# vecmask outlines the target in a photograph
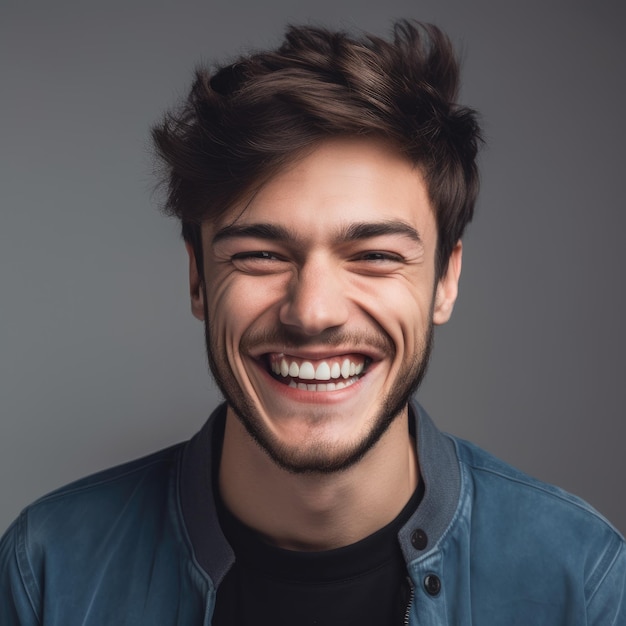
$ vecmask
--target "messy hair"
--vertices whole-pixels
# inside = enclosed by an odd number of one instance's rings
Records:
[[[202,221],[215,219],[260,187],[269,178],[297,156],[329,137],[385,137],[423,173],[437,222],[438,236],[436,265],[438,277],[445,271],[451,252],[472,217],[478,189],[476,157],[481,138],[475,111],[456,103],[459,86],[459,64],[449,39],[435,26],[403,20],[395,23],[390,41],[368,34],[356,37],[348,33],[307,26],[287,28],[283,42],[276,50],[253,53],[223,67],[197,69],[191,92],[181,106],[168,114],[151,130],[157,153],[163,164],[163,181],[167,190],[164,211],[181,219],[183,238],[192,244],[198,257],[202,259],[199,234]]]

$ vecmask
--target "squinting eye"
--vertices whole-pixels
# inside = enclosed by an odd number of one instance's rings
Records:
[[[386,252],[372,251],[373,252],[368,252],[361,255],[360,259],[365,261],[384,262],[386,261],[391,262],[398,262],[403,261],[401,257],[395,254]]]
[[[374,276],[381,276],[394,275],[405,265],[406,261],[401,255],[389,251],[371,250],[357,253],[351,260],[351,267],[353,271],[359,274]]]
[[[238,259],[248,259],[271,260],[277,258],[272,253],[265,251],[256,251],[252,252],[239,253],[233,256],[233,260]]]
[[[271,252],[260,250],[261,251],[240,252],[231,257],[232,264],[239,270],[246,273],[255,274],[263,274],[280,272],[284,270],[286,265],[286,261]]]

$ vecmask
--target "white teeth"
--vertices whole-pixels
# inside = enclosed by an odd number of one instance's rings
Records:
[[[324,360],[318,366],[315,372],[315,380],[330,380],[331,376],[331,371],[329,365]]]
[[[315,370],[311,362],[305,361],[300,365],[299,372],[296,376],[304,380],[313,380],[316,378],[315,374]]]
[[[306,389],[316,391],[333,391],[351,385],[365,369],[365,362],[354,363],[347,357],[340,363],[334,360],[331,366],[328,361],[320,361],[316,368],[311,361],[304,361],[299,364],[295,361],[288,362],[285,357],[271,361],[270,369],[273,373],[284,378],[299,379],[309,381],[338,381],[326,384],[321,383],[306,383],[290,381],[289,386],[293,388]]]
[[[350,360],[346,358],[343,362],[341,366],[341,374],[344,379],[348,378],[350,374]]]

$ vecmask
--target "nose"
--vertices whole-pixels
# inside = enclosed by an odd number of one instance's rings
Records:
[[[349,311],[348,302],[346,298],[345,287],[342,283],[340,269],[329,263],[318,261],[304,264],[292,278],[290,282],[287,297],[280,309],[280,319],[281,323],[307,335],[317,335],[328,329],[340,326],[347,322]]]

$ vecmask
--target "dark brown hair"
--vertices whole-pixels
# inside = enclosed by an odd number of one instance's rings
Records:
[[[459,66],[450,41],[437,27],[403,20],[395,23],[391,42],[368,34],[359,37],[315,27],[288,27],[283,44],[276,50],[251,54],[212,72],[200,67],[189,95],[180,108],[167,114],[162,122],[151,130],[156,149],[164,164],[164,182],[167,187],[166,212],[181,218],[183,237],[192,244],[201,259],[199,238],[200,222],[219,216],[260,185],[300,152],[331,136],[382,136],[393,142],[399,151],[422,169],[438,224],[437,276],[446,269],[451,251],[471,219],[478,190],[476,155],[481,139],[475,112],[456,103],[459,85]]]

